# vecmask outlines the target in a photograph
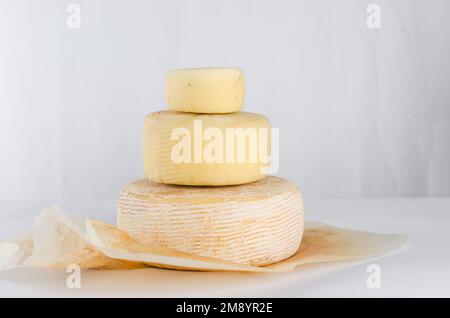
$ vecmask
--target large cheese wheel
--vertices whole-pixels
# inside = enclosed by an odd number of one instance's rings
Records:
[[[198,68],[194,69],[184,69],[169,71],[166,78],[166,102],[171,110],[178,111],[201,113],[225,113],[236,112],[242,109],[244,101],[245,87],[243,74],[241,70],[237,68]]]
[[[145,179],[127,185],[120,194],[118,201],[117,225],[142,244],[159,245],[194,254],[258,266],[271,264],[290,257],[298,250],[303,232],[304,220],[302,199],[299,190],[293,183],[277,177],[267,177],[262,180],[244,185],[220,187],[192,187],[169,185],[154,183]]]
[[[202,185],[216,186],[242,184],[251,182],[264,178],[269,165],[268,158],[260,154],[270,154],[270,124],[267,118],[261,115],[245,112],[212,115],[165,111],[148,114],[145,119],[142,140],[143,158],[145,175],[152,181],[170,184],[204,186]],[[215,151],[211,151],[213,143],[216,147]],[[257,154],[252,159],[250,153]],[[228,154],[232,160],[227,160]],[[230,130],[236,134],[229,134]],[[241,144],[238,139],[244,140]],[[239,154],[243,155],[239,159]],[[211,133],[215,133],[214,137]],[[218,151],[219,147],[222,151]]]

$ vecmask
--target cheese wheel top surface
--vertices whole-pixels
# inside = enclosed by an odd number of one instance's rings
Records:
[[[226,186],[218,187],[196,186],[182,186],[158,183],[144,179],[128,184],[122,191],[134,197],[155,202],[186,203],[194,204],[199,203],[203,204],[207,203],[230,202],[249,202],[264,199],[288,192],[298,192],[296,185],[279,177],[270,176],[259,181],[241,185]]]
[[[203,120],[204,126],[209,127],[228,128],[237,127],[241,128],[258,127],[258,125],[262,125],[266,127],[270,127],[270,123],[267,117],[263,115],[244,111],[231,113],[219,114],[191,113],[175,111],[159,111],[146,115],[145,120],[155,121],[160,123],[161,127],[170,126],[170,128],[185,127],[186,125],[191,126],[194,120]]]
[[[183,69],[168,71],[166,78],[166,102],[170,110],[176,111],[202,113],[228,113],[240,111],[244,103],[245,89],[244,77],[242,71],[238,68],[195,68],[193,69]]]

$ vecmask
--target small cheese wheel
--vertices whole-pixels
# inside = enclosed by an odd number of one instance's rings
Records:
[[[157,245],[193,254],[246,264],[260,266],[275,263],[291,256],[298,250],[303,233],[304,223],[303,203],[299,190],[293,183],[277,177],[268,177],[262,180],[244,185],[220,187],[191,187],[160,184],[144,179],[127,185],[119,195],[117,214],[117,226],[142,244]]]
[[[266,117],[257,114],[245,112],[213,115],[165,111],[148,114],[144,121],[142,144],[145,175],[152,181],[169,184],[203,186],[217,186],[243,184],[255,181],[263,178],[269,165],[270,145],[270,123]]]
[[[185,69],[169,71],[166,78],[166,102],[170,109],[176,111],[203,113],[225,113],[236,112],[242,109],[244,101],[245,87],[243,74],[241,70],[236,68],[199,68],[195,69]]]

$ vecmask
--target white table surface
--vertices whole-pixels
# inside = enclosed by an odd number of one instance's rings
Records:
[[[141,297],[264,297],[357,297],[450,296],[450,198],[334,199],[323,199],[305,198],[306,218],[346,228],[384,233],[409,233],[409,245],[403,249],[380,258],[348,263],[332,263],[299,267],[294,272],[279,274],[260,274],[189,272],[155,269],[123,271],[82,271],[80,289],[70,289],[66,287],[67,272],[59,271],[24,269],[0,272],[0,297],[24,296],[29,297]],[[0,202],[0,239],[29,230],[35,216],[39,214],[43,207],[53,202]],[[67,213],[93,217],[114,223],[115,200],[91,202],[67,202],[61,205]],[[366,271],[368,264],[379,264],[381,271],[381,289],[369,289],[365,281],[369,275]]]

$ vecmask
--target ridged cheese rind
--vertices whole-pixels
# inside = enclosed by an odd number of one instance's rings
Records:
[[[304,227],[303,203],[299,189],[293,183],[277,177],[267,177],[262,180],[244,185],[219,187],[188,187],[155,183],[145,179],[128,184],[118,196],[117,226],[128,233],[139,242],[144,244],[165,246],[174,249],[199,255],[245,264],[260,266],[276,263],[293,255],[299,249]]]
[[[244,103],[245,87],[244,77],[242,71],[238,68],[196,68],[194,69],[184,69],[169,71],[166,77],[166,102],[170,109],[176,111],[203,113],[227,113],[240,111]]]
[[[180,141],[170,139],[174,128],[187,128],[193,137],[194,133],[194,121],[201,121],[203,130],[213,127],[219,129],[225,137],[227,128],[253,128],[257,129],[262,128],[267,129],[268,138],[266,145],[268,154],[270,154],[270,122],[265,116],[253,113],[245,112],[226,114],[201,114],[166,111],[161,111],[147,115],[144,120],[144,126],[142,134],[142,151],[145,175],[152,181],[161,183],[182,185],[209,186],[217,186],[243,184],[259,180],[265,176],[263,168],[269,166],[260,161],[252,162],[247,159],[242,163],[235,162],[229,163],[225,161],[221,163],[214,162],[210,163],[197,163],[193,160],[189,163],[177,163],[172,160],[171,154],[173,147]],[[203,150],[207,145],[206,140],[203,144]]]

